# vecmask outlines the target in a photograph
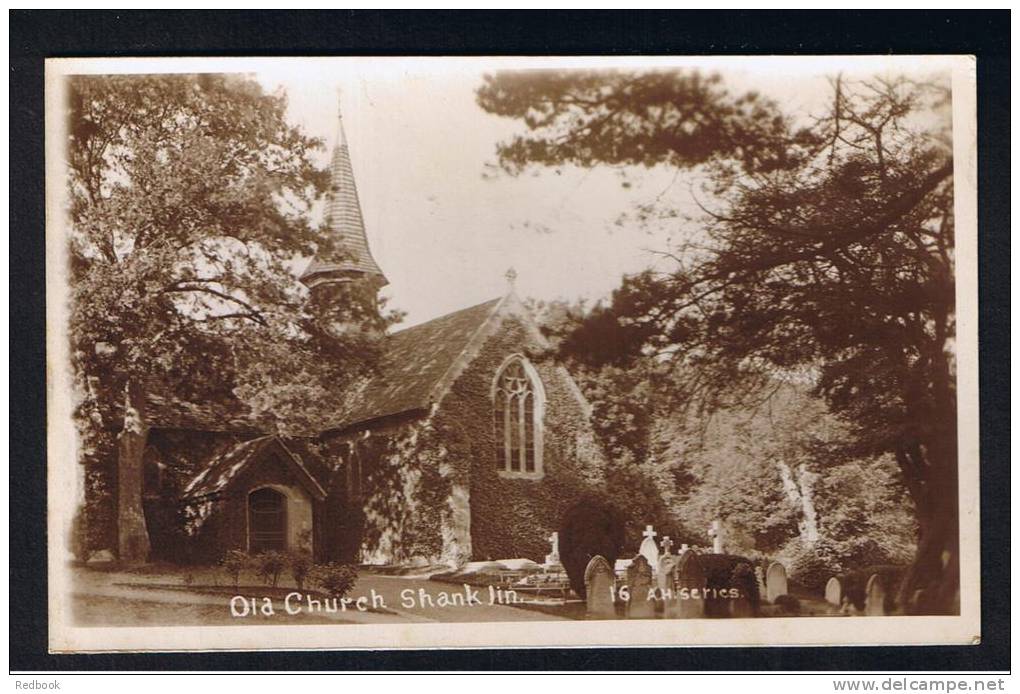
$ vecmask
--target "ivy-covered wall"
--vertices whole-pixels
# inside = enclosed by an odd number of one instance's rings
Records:
[[[585,405],[566,371],[550,361],[536,358],[540,345],[521,320],[511,315],[505,318],[499,330],[487,340],[482,349],[457,380],[435,416],[436,422],[460,428],[463,445],[451,457],[451,462],[470,478],[470,532],[473,560],[525,557],[541,562],[550,549],[549,535],[558,528],[563,513],[586,489],[599,484],[604,474],[604,460],[594,439]],[[538,373],[545,391],[543,475],[540,479],[512,477],[498,470],[491,393],[493,381],[505,358],[519,353],[530,361]]]
[[[362,493],[351,495],[345,517],[351,519],[344,530],[359,528],[360,561],[371,563],[396,563],[417,560],[457,564],[470,560],[526,557],[541,562],[550,549],[548,535],[558,528],[563,511],[587,489],[598,484],[604,473],[604,462],[589,425],[587,411],[567,372],[552,363],[531,359],[543,383],[545,394],[543,476],[539,479],[512,478],[497,471],[490,390],[497,371],[508,355],[538,352],[538,342],[520,320],[508,315],[461,373],[434,411],[410,421],[337,437],[330,442],[330,449],[343,457],[347,483],[358,468],[362,475]]]

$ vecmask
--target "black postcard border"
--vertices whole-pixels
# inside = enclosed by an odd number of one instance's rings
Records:
[[[201,670],[361,671],[380,670],[692,670],[833,671],[1008,670],[1010,641],[1009,354],[1009,196],[1010,11],[526,11],[299,11],[11,11],[10,19],[10,412],[10,667],[12,671]],[[635,649],[551,649],[52,655],[47,653],[44,163],[43,61],[46,57],[348,55],[651,55],[655,54],[749,55],[754,54],[964,54],[977,55],[980,377],[982,644],[956,647],[777,647]]]

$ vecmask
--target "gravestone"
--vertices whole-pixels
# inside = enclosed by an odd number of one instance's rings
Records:
[[[679,564],[679,556],[670,554],[660,557],[658,568],[655,575],[657,590],[657,598],[663,602],[663,617],[668,618],[677,618],[678,606],[676,598],[676,571]]]
[[[660,556],[671,555],[671,549],[674,544],[669,536],[664,536],[661,542],[662,550]]]
[[[676,603],[676,618],[702,618],[705,613],[705,591],[707,583],[706,575],[696,552],[689,550],[680,556],[675,570],[676,578],[675,582],[676,588],[674,596]]]
[[[886,613],[885,607],[886,591],[884,582],[881,576],[877,574],[873,574],[869,579],[866,585],[865,607],[864,614],[867,616],[884,616]]]
[[[788,586],[786,570],[784,566],[778,562],[774,562],[769,565],[766,576],[766,598],[770,603],[774,603],[777,597],[788,594]]]
[[[654,539],[657,534],[651,525],[647,525],[643,535],[644,539],[640,545],[639,554],[643,556],[651,567],[658,567],[659,552],[658,547]]]
[[[610,618],[615,617],[614,599],[614,587],[615,577],[612,569],[606,559],[600,555],[596,555],[589,562],[586,568],[584,576],[586,591],[586,613],[589,618]]]
[[[654,618],[655,602],[650,593],[653,588],[653,582],[652,569],[643,555],[638,554],[628,568],[626,578],[629,593],[627,605],[627,617],[632,618]]]
[[[559,553],[559,541],[558,532],[553,532],[548,539],[551,544],[551,552],[545,556],[545,567],[550,568],[560,567],[561,563]]]
[[[834,576],[830,578],[825,587],[825,599],[829,604],[839,607],[842,603],[842,586],[838,578]]]

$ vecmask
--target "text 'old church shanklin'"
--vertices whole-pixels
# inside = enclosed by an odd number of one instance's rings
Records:
[[[335,424],[311,437],[292,438],[271,434],[238,407],[186,402],[152,391],[129,396],[120,439],[115,501],[118,554],[121,560],[215,561],[232,549],[254,552],[271,550],[311,552],[315,560],[371,563],[438,562],[457,564],[473,559],[522,556],[541,561],[565,509],[590,486],[600,483],[606,466],[589,427],[589,407],[566,369],[533,356],[549,346],[513,289],[512,277],[506,295],[388,335],[379,371],[352,391]],[[369,248],[342,121],[331,163],[331,191],[327,209],[329,229],[345,253],[338,263],[314,257],[300,278],[311,292],[329,293],[339,287],[369,298],[370,309],[378,311],[377,292],[388,283]]]

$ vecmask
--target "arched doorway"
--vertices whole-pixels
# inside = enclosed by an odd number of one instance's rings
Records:
[[[249,550],[253,553],[271,550],[285,551],[287,547],[287,499],[285,495],[271,488],[261,488],[250,493],[248,497],[249,529]]]

